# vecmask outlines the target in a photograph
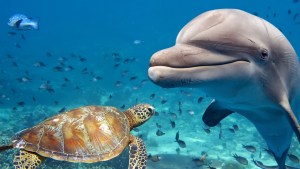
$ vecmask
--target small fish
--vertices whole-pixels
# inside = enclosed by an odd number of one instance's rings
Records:
[[[39,61],[39,62],[34,63],[34,67],[45,67],[46,65],[42,62]]]
[[[22,78],[17,78],[17,80],[21,83],[25,83],[31,81],[31,79],[27,77],[20,77]]]
[[[124,103],[121,107],[121,109],[124,109],[125,108],[125,104]]]
[[[51,93],[54,93],[55,92],[51,85],[50,85],[48,81],[47,83],[41,84],[39,88],[41,90],[45,90]]]
[[[64,71],[63,67],[59,66],[56,66],[52,68],[53,71],[58,72],[63,72]]]
[[[12,64],[14,67],[18,67],[19,65],[14,61],[13,60]]]
[[[137,76],[132,76],[131,78],[130,76],[130,81],[137,79]]]
[[[65,112],[66,111],[66,107],[61,108],[58,112],[61,113]]]
[[[229,128],[229,130],[231,133],[235,133],[235,130],[233,128]]]
[[[26,40],[25,36],[23,35],[25,34],[21,34],[21,38],[24,40]]]
[[[16,103],[18,104],[17,105],[21,107],[24,107],[25,103],[26,102],[21,101]]]
[[[128,58],[126,59],[122,62],[127,63],[131,60]]]
[[[246,145],[242,144],[243,148],[244,148],[248,151],[252,153],[255,153],[256,152],[256,148],[254,146],[250,145]]]
[[[157,128],[161,128],[162,126],[158,123],[156,123]]]
[[[178,144],[181,148],[185,148],[186,146],[185,142],[184,141],[179,139],[179,131],[176,133],[175,142],[179,143]]]
[[[204,98],[203,97],[199,97],[197,101],[198,104],[202,103],[202,102]]]
[[[58,101],[54,101],[54,104],[57,105],[60,103]]]
[[[155,94],[155,93],[152,93],[150,96],[151,101],[153,98],[154,100]]]
[[[175,121],[170,120],[171,127],[174,128],[175,128]]]
[[[118,68],[120,65],[121,64],[116,64],[115,63],[114,68]]]
[[[294,14],[293,19],[294,21],[298,18],[299,14],[298,12]]]
[[[178,110],[179,115],[182,115],[182,109],[180,107]]]
[[[136,132],[139,132],[139,128],[134,128],[132,129]]]
[[[7,33],[12,36],[13,36],[17,34],[18,33],[14,32],[11,31]]]
[[[161,104],[165,104],[167,101],[168,100],[165,99],[161,100]]]
[[[135,40],[134,39],[133,44],[138,45],[142,43],[144,41],[140,40]]]
[[[233,154],[233,156],[236,160],[237,161],[241,164],[246,165],[248,165],[248,160],[244,157],[236,155],[238,154]]]
[[[202,127],[204,131],[208,134],[211,132],[210,129],[210,127],[206,125]]]
[[[92,79],[93,82],[96,82],[103,79],[102,77],[98,76],[94,77]]]
[[[86,62],[87,60],[87,59],[82,57],[78,60],[81,62]]]
[[[288,158],[293,162],[296,163],[300,163],[300,160],[296,155],[292,154],[287,154]]]
[[[111,100],[113,96],[110,94],[109,96],[109,100]]]
[[[192,110],[188,110],[188,113],[193,116],[194,114],[195,116],[195,112]]]
[[[152,161],[152,162],[156,162],[160,161],[161,157],[157,155],[153,155],[149,154],[148,157],[148,159]]]
[[[32,99],[35,103],[36,99],[33,95]]]
[[[219,139],[222,139],[222,129],[220,127],[219,135]]]
[[[15,43],[15,45],[17,48],[21,48],[21,45],[19,43]]]
[[[238,125],[235,124],[231,127],[233,127],[234,131],[238,131],[239,129]]]
[[[50,57],[53,56],[52,53],[48,52],[46,52],[46,56]]]
[[[65,82],[69,82],[70,80],[68,78],[64,77],[63,79]]]
[[[165,133],[158,129],[156,132],[157,137],[158,136],[161,136],[165,134]]]

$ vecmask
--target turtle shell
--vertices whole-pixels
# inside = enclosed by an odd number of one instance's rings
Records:
[[[36,153],[46,157],[49,157],[54,159],[75,162],[84,162],[89,163],[108,160],[119,155],[129,144],[130,132],[128,121],[124,113],[113,107],[95,106],[86,106],[80,108],[74,109],[50,118],[31,128],[19,132],[13,139],[13,143],[14,147]]]

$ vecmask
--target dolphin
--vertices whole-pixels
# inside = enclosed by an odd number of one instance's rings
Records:
[[[151,81],[160,86],[165,88],[184,87],[190,87],[199,88],[214,99],[204,113],[202,119],[204,123],[211,127],[217,125],[222,119],[235,112],[241,114],[254,124],[258,131],[266,142],[269,148],[273,153],[279,169],[285,168],[285,162],[292,138],[294,132],[300,143],[300,127],[298,121],[300,117],[300,80],[299,61],[295,51],[285,36],[274,26],[265,20],[256,16],[237,9],[218,9],[209,11],[199,15],[184,26],[177,36],[176,43],[174,46],[159,51],[153,54],[150,60],[150,66],[148,70],[148,75]]]

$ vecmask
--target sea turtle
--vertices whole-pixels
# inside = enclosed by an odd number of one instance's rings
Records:
[[[154,113],[154,107],[148,104],[138,104],[122,113],[117,108],[108,106],[86,106],[78,108],[59,114],[48,119],[33,127],[21,131],[15,134],[10,145],[0,147],[0,152],[12,148],[17,148],[21,150],[14,156],[14,166],[18,169],[34,169],[41,164],[45,157],[49,157],[58,160],[73,162],[79,162],[90,163],[109,160],[117,156],[129,145],[129,169],[146,169],[147,154],[145,145],[143,140],[130,134],[131,130],[147,121]]]

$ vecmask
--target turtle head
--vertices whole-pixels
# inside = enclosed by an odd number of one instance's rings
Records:
[[[132,129],[143,124],[144,123],[149,119],[155,114],[154,107],[148,104],[139,104],[132,107],[130,108],[124,112],[128,119],[130,124],[130,129]]]

